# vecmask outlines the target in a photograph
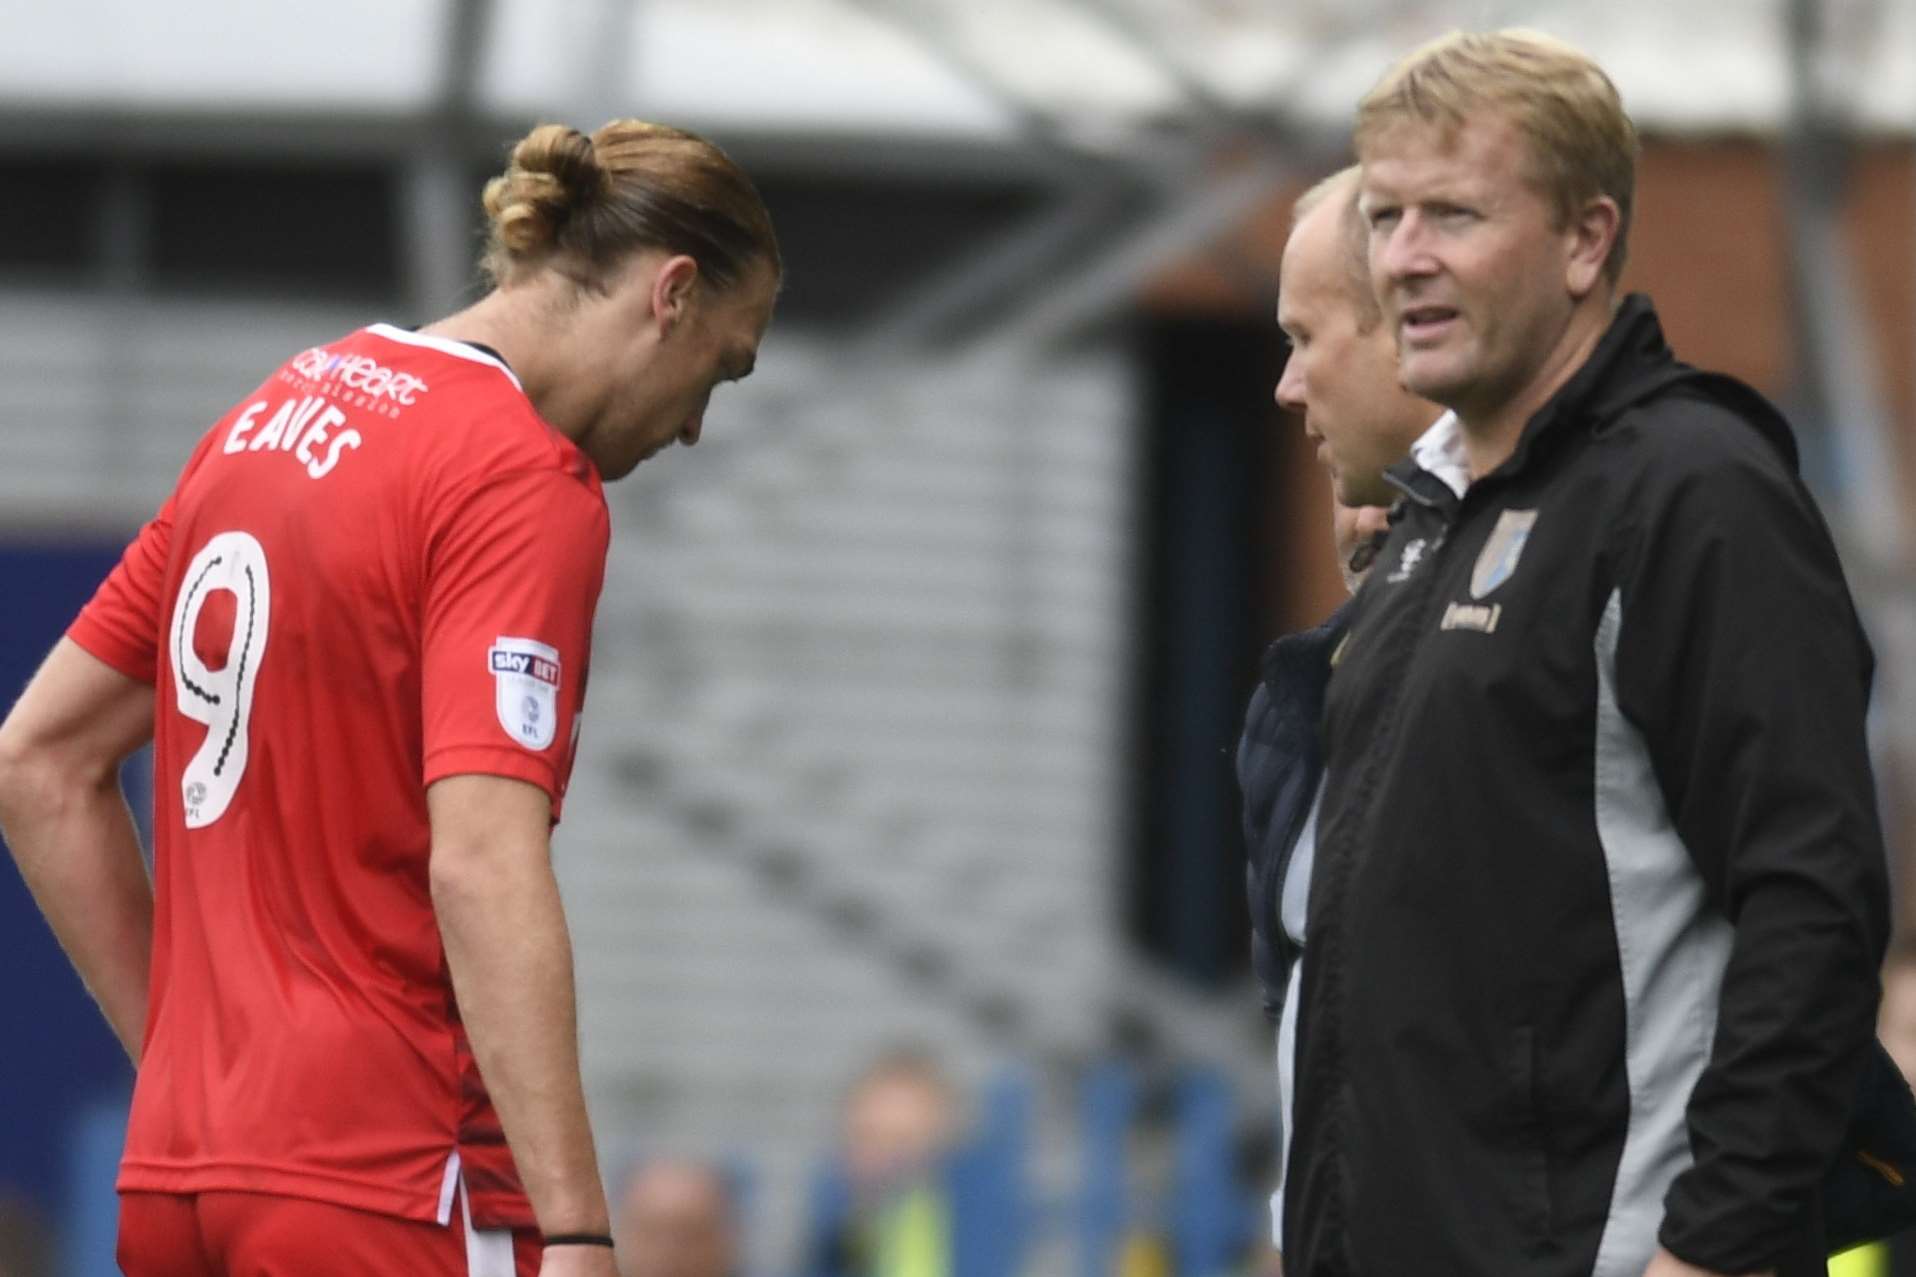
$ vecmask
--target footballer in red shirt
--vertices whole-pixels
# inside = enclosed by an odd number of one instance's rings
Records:
[[[709,143],[665,127],[618,120],[591,137],[554,125],[533,131],[487,190],[494,290],[469,309],[416,333],[378,324],[291,357],[202,437],[176,485],[0,727],[0,820],[30,888],[138,1067],[123,1167],[120,1264],[133,1277],[311,1273],[613,1274],[606,1207],[579,1077],[570,947],[548,855],[576,747],[610,526],[601,485],[672,442],[696,443],[713,386],[748,373],[775,299],[781,268],[768,216],[746,177]],[[155,745],[154,880],[150,890],[115,777],[118,763],[150,735]]]

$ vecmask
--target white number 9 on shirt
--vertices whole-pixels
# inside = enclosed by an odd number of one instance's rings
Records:
[[[179,709],[184,716],[207,725],[208,734],[181,774],[181,791],[187,828],[201,828],[223,816],[247,767],[250,712],[266,643],[270,610],[270,582],[264,550],[255,538],[241,530],[217,534],[195,555],[182,578],[172,620],[169,646]],[[232,631],[223,666],[211,670],[195,648],[195,633],[207,600],[222,591],[235,595]]]

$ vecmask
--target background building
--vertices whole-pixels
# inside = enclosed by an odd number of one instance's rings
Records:
[[[1628,285],[1653,290],[1680,354],[1743,375],[1791,409],[1879,649],[1878,768],[1898,852],[1908,848],[1916,728],[1916,595],[1906,501],[1916,422],[1916,0],[1720,0],[1710,6],[1338,0],[338,0],[326,6],[71,0],[0,9],[0,589],[12,603],[0,646],[8,698],[165,491],[200,431],[284,355],[378,318],[423,323],[473,295],[479,185],[531,122],[645,115],[708,132],[758,178],[778,223],[790,275],[757,375],[716,400],[704,442],[608,490],[615,525],[582,758],[557,849],[578,943],[588,1083],[609,1160],[670,1149],[724,1156],[747,1169],[753,1268],[785,1269],[845,1080],[890,1043],[920,1042],[1027,1140],[1032,1198],[1081,1213],[1024,1217],[1031,1266],[1095,1272],[1116,1253],[1086,1239],[1164,1223],[1193,1190],[1188,1148],[1108,1139],[1125,1087],[1100,1062],[1133,1061],[1146,1089],[1202,1064],[1237,1097],[1233,1115],[1166,1126],[1222,1149],[1268,1127],[1269,1037],[1249,988],[1231,750],[1260,646],[1335,604],[1324,482],[1270,396],[1284,353],[1271,315],[1290,199],[1346,158],[1349,109],[1391,58],[1452,26],[1534,25],[1582,44],[1610,69],[1647,138]],[[0,1237],[45,1232],[44,1270],[93,1274],[126,1069],[13,874],[0,872],[0,1199]]]

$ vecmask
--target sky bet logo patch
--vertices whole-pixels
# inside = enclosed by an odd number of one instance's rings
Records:
[[[516,742],[532,750],[542,750],[552,745],[557,727],[561,666],[558,650],[529,638],[499,636],[488,652],[488,664],[495,681],[495,705],[501,725]]]

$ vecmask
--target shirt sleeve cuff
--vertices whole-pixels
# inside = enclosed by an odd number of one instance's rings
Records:
[[[426,786],[451,776],[472,774],[504,777],[524,781],[542,789],[550,798],[552,822],[556,825],[560,820],[563,796],[555,766],[544,758],[514,747],[454,746],[435,750],[426,757],[422,784]]]
[[[151,685],[156,679],[156,654],[149,646],[133,642],[83,611],[68,628],[65,636],[91,655],[129,678]]]

